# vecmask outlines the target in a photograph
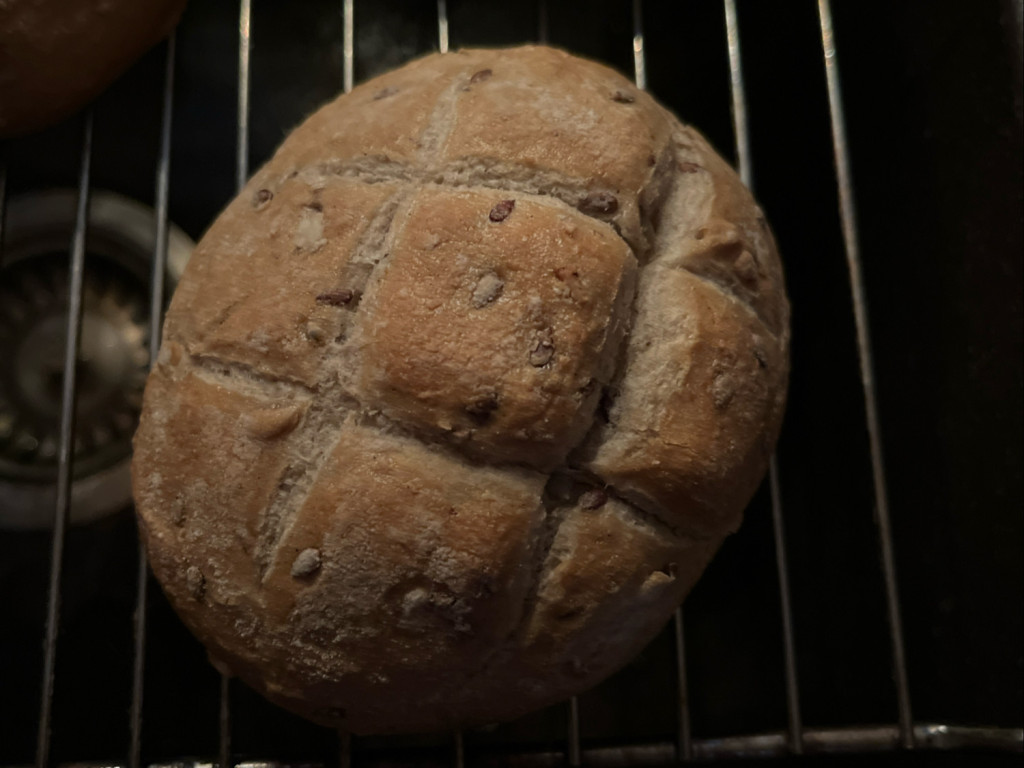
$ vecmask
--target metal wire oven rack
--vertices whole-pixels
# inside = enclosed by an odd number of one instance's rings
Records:
[[[676,711],[674,740],[585,744],[583,715],[576,697],[566,703],[564,740],[559,749],[492,752],[473,748],[462,732],[452,734],[440,748],[418,752],[414,744],[399,756],[380,757],[373,747],[361,748],[360,739],[341,734],[336,755],[340,764],[421,764],[431,761],[457,765],[659,765],[679,761],[777,757],[806,754],[971,748],[1020,754],[1024,740],[1022,729],[920,722],[913,715],[898,589],[871,339],[838,60],[830,0],[816,0],[830,120],[843,248],[850,288],[877,529],[878,558],[881,564],[896,715],[894,723],[831,728],[804,725],[784,524],[784,499],[778,468],[773,458],[767,483],[770,504],[781,629],[781,664],[784,681],[785,727],[775,731],[710,738],[694,737],[687,673],[695,663],[687,654],[685,612],[677,610],[671,628]],[[57,677],[64,554],[71,500],[77,358],[80,338],[87,231],[94,150],[93,115],[86,112],[81,140],[76,221],[69,259],[68,306],[57,463],[55,523],[53,527],[35,763],[40,768],[52,765],[51,734],[54,684]],[[150,363],[156,358],[164,305],[177,43],[173,34],[166,45],[161,103],[158,160],[155,180],[156,244],[152,259],[149,336]],[[144,764],[143,726],[150,578],[144,550],[138,552],[131,692],[126,766],[134,768]],[[742,179],[753,188],[753,162],[736,0],[722,0],[728,56],[728,78],[737,164]],[[253,36],[251,0],[240,0],[237,21],[237,100],[235,184],[240,189],[250,173],[250,79]],[[245,761],[232,748],[231,682],[224,676],[220,683],[217,763],[187,760],[173,765],[263,767],[278,763]],[[358,29],[355,0],[342,0],[342,87],[349,92],[355,81],[355,52]],[[641,0],[632,0],[632,60],[636,85],[646,89],[649,75]],[[446,0],[436,0],[436,43],[441,52],[448,51],[450,27]],[[548,2],[539,0],[536,39],[548,40]],[[2,261],[6,167],[0,157],[0,257]]]

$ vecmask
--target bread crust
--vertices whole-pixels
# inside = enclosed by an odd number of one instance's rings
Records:
[[[591,686],[621,666],[661,628],[741,515],[765,469],[781,420],[788,369],[788,308],[775,243],[752,197],[702,138],[613,71],[546,47],[432,55],[367,83],[327,105],[296,130],[205,235],[171,302],[161,357],[148,382],[132,471],[137,508],[154,571],[182,618],[218,661],[271,699],[316,721],[362,733],[431,730],[508,719]]]
[[[107,0],[100,2],[77,0],[9,0],[0,4],[0,137],[12,137],[42,128],[72,114],[97,96],[140,56],[169,33],[178,20],[185,5],[185,0]]]

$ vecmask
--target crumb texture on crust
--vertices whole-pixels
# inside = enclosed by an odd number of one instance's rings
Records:
[[[182,618],[220,663],[275,701],[316,721],[363,733],[430,730],[507,719],[588,688],[618,668],[656,633],[732,529],[764,472],[781,420],[788,369],[788,310],[779,258],[765,219],[734,173],[698,135],[615,72],[548,47],[432,55],[362,85],[319,110],[294,132],[210,228],[185,271],[168,312],[161,355],[147,386],[133,465],[134,495],[154,571]]]

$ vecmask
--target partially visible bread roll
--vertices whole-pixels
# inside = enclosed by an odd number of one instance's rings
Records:
[[[132,471],[140,524],[156,575],[181,616],[218,662],[271,699],[318,722],[364,733],[429,730],[509,719],[592,686],[622,665],[658,631],[739,520],[767,465],[782,417],[788,369],[789,313],[777,251],[763,215],[734,173],[699,136],[614,71],[547,47],[432,55],[367,83],[327,105],[296,129],[205,235],[179,284],[166,322],[162,352],[147,387]]]
[[[143,53],[168,34],[176,24],[186,0],[1,0],[0,5],[0,138],[28,133],[56,122],[84,106],[106,88]]]

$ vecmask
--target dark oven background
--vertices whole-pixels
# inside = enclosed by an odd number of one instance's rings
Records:
[[[833,10],[850,145],[910,687],[915,722],[1020,727],[1022,722],[1022,452],[1021,319],[1022,204],[1020,3],[1010,1],[861,3],[837,0]],[[841,226],[817,6],[808,0],[741,0],[738,6],[755,188],[780,242],[793,309],[793,376],[778,465],[788,555],[801,716],[806,728],[891,723],[897,720],[864,403]],[[768,485],[684,606],[693,738],[700,739],[787,729],[782,630]],[[133,513],[129,509],[68,532],[53,714],[53,761],[124,761],[128,751],[136,549]],[[171,219],[196,239],[233,195],[235,183],[238,3],[192,1],[177,35],[169,209]],[[342,2],[254,2],[252,10],[250,168],[265,161],[290,128],[342,87]],[[723,4],[719,2],[647,0],[643,11],[648,88],[735,162]],[[28,764],[34,760],[50,546],[50,532],[0,531],[0,765]],[[219,678],[151,583],[141,757],[146,762],[217,755]],[[153,204],[166,50],[161,44],[95,103],[92,185]],[[677,727],[674,639],[671,625],[631,666],[578,701],[583,748],[674,741]],[[355,0],[355,74],[357,82],[437,47],[435,3]],[[239,685],[231,685],[232,752],[235,758],[336,762],[338,736],[279,712]],[[633,73],[631,4],[612,0],[548,2],[549,41]],[[31,190],[76,186],[82,123],[77,119],[5,147],[8,198]],[[448,0],[451,46],[500,45],[538,39],[535,4]],[[564,749],[568,712],[563,705],[498,729],[465,734],[466,755]],[[451,735],[399,740],[355,739],[355,759],[385,747],[395,758],[451,760]]]

